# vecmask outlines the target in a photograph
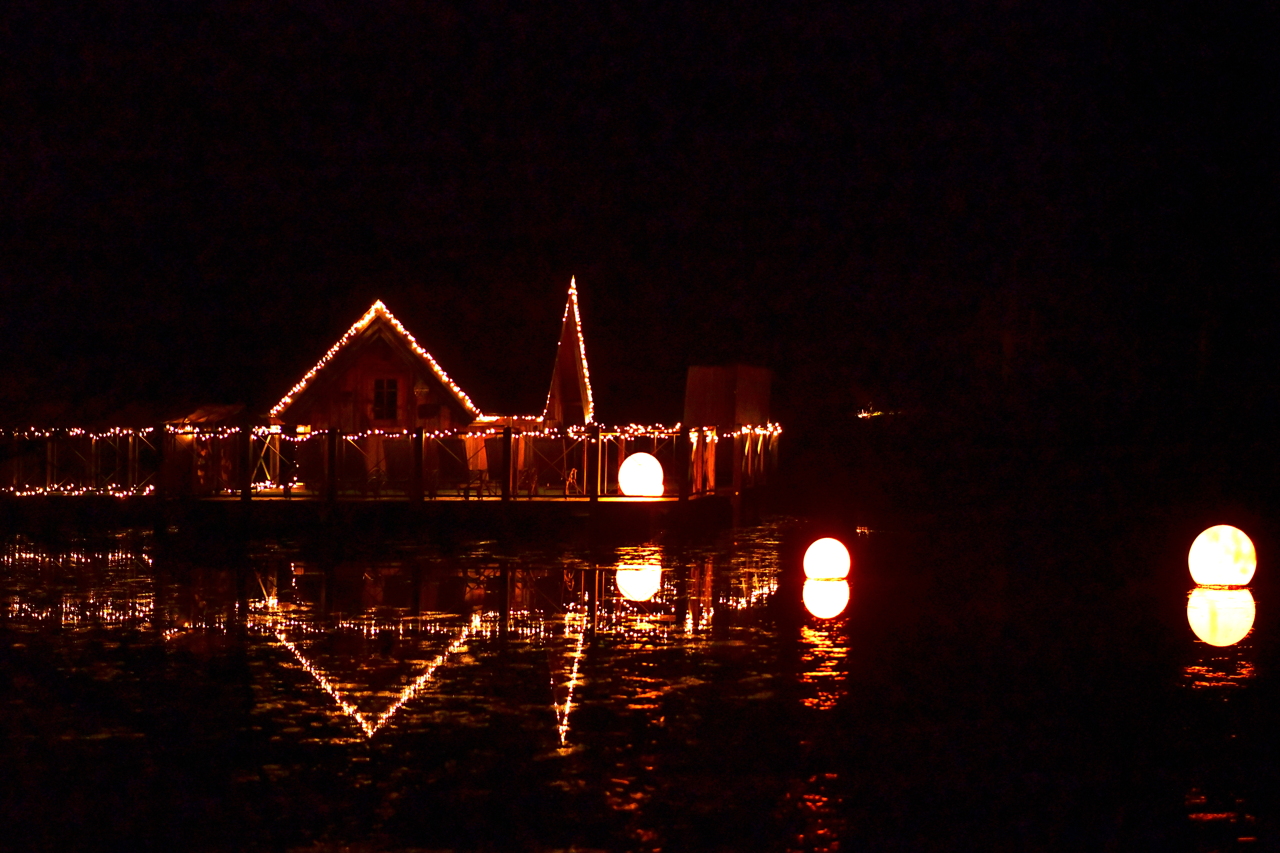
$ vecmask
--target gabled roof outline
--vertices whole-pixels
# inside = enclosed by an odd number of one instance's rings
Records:
[[[480,620],[477,613],[458,633],[443,651],[422,670],[416,679],[400,691],[395,700],[376,715],[360,711],[344,694],[340,687],[336,684],[279,629],[274,633],[278,642],[289,651],[320,688],[332,697],[340,709],[358,725],[367,738],[372,738],[375,733],[391,721],[405,704],[413,699],[434,680],[436,672],[447,663],[449,657],[463,647],[470,635],[478,629]]]
[[[594,402],[584,342],[576,285],[576,277],[572,277],[562,321],[561,333],[557,346],[557,350],[553,374],[542,416],[542,421],[547,419],[556,387],[560,362],[560,348],[565,345],[566,338],[572,333],[576,342],[578,374],[577,378],[584,405],[584,418],[586,423],[592,423],[594,416]],[[569,326],[571,314],[573,325]]]
[[[404,339],[415,354],[424,359],[438,380],[447,387],[467,410],[479,418],[484,416],[461,388],[445,373],[430,353],[425,350],[390,311],[381,300],[376,300],[365,314],[350,327],[347,331],[329,350],[270,411],[271,417],[280,416],[314,378],[345,346],[349,341],[362,332],[379,316],[386,320]]]

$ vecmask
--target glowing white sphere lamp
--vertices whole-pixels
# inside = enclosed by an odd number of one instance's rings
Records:
[[[646,601],[652,598],[660,588],[662,573],[661,565],[655,564],[635,565],[623,564],[616,569],[616,585],[623,597],[632,601]]]
[[[817,580],[837,580],[846,578],[850,572],[851,558],[845,545],[836,539],[828,537],[816,540],[808,548],[803,559],[803,567],[806,578]]]
[[[1256,613],[1254,597],[1249,589],[1227,589],[1198,587],[1191,592],[1187,604],[1187,617],[1191,628],[1198,638],[1211,645],[1223,647],[1232,645],[1243,639],[1250,631],[1254,623]]]
[[[664,487],[662,466],[658,459],[648,453],[638,452],[630,455],[624,460],[618,471],[618,483],[623,495],[635,497],[659,497],[663,495]]]
[[[847,581],[833,580],[807,579],[804,584],[802,596],[805,607],[814,616],[820,619],[831,619],[841,614],[848,605],[850,598],[850,585]]]
[[[1255,547],[1250,539],[1244,532],[1230,525],[1218,525],[1204,530],[1193,542],[1188,555],[1188,562],[1192,578],[1197,584],[1211,586],[1244,586],[1253,579],[1257,563]]]

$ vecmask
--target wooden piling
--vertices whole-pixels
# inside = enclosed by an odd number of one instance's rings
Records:
[[[424,429],[420,427],[413,432],[411,440],[412,466],[409,497],[411,501],[419,502],[423,501],[424,483]]]
[[[513,429],[508,426],[503,428],[501,444],[500,485],[501,500],[507,501],[512,498],[514,477],[513,472],[514,465],[513,440]]]
[[[338,475],[337,465],[339,433],[338,428],[330,426],[326,435],[326,459],[327,463],[326,472],[326,500],[331,503],[336,502],[337,497]]]
[[[600,468],[600,457],[599,453],[600,441],[600,426],[594,423],[588,427],[587,456],[591,463],[584,472],[586,478],[589,498],[590,502],[598,502],[600,490],[599,474]]]
[[[252,483],[254,471],[253,449],[252,445],[253,439],[252,427],[247,424],[242,425],[237,437],[239,464],[239,496],[241,501],[250,501],[252,496]]]

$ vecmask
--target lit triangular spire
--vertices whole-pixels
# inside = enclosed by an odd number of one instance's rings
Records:
[[[585,350],[576,286],[576,278],[572,277],[562,321],[562,325],[551,382],[542,418],[544,422],[567,423],[575,418],[580,408],[583,423],[592,423],[594,415],[593,398]]]

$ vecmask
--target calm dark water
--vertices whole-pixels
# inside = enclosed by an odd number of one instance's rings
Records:
[[[2,568],[1,846],[17,850],[1259,850],[1277,846],[1273,597],[1255,585],[1256,620],[1245,639],[1226,648],[1206,644],[1188,626],[1187,525],[1149,521],[1083,529],[1077,525],[914,525],[907,529],[850,531],[855,564],[849,604],[836,619],[819,619],[804,611],[799,583],[784,573],[807,535],[803,523],[784,519],[692,546],[668,541],[596,549],[485,542],[457,545],[256,542],[238,557],[153,543],[128,531],[108,542],[48,545],[15,538],[4,544]]]

